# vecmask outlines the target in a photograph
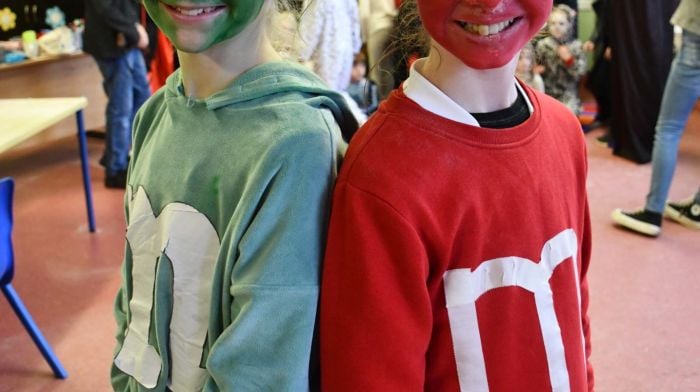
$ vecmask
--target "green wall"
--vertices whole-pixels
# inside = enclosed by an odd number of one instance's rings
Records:
[[[583,43],[589,38],[595,26],[595,12],[591,9],[581,9],[578,16],[579,32],[579,38]]]
[[[578,35],[581,42],[584,42],[588,40],[595,27],[595,19],[596,17],[594,11],[588,7],[579,10],[578,17]],[[590,70],[593,62],[591,52],[588,55],[588,64]]]

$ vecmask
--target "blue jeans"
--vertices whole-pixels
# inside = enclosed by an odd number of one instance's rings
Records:
[[[683,34],[682,46],[674,61],[667,81],[655,130],[655,136],[652,160],[653,168],[650,189],[646,202],[645,209],[656,212],[662,212],[666,202],[677,162],[679,143],[684,131],[688,119],[700,95],[700,36],[685,30]],[[700,204],[700,188],[695,196],[695,201]]]
[[[103,77],[103,87],[108,99],[106,111],[106,140],[104,154],[100,162],[105,166],[107,175],[112,176],[127,169],[129,152],[131,145],[131,138],[132,126],[135,114],[150,95],[150,89],[144,60],[140,50],[135,48],[129,50],[120,57],[113,59],[95,59]]]

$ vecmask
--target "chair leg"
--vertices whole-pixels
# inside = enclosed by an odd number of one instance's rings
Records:
[[[34,322],[26,308],[10,283],[1,286],[2,290],[10,304],[34,342],[41,352],[45,359],[49,364],[55,376],[61,379],[65,379],[68,375],[58,359]]]

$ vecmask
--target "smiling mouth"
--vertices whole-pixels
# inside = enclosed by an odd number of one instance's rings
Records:
[[[179,14],[183,16],[192,17],[204,15],[214,13],[226,7],[222,5],[220,6],[193,7],[186,7],[166,5],[166,7],[175,13]]]
[[[517,17],[503,22],[489,25],[476,24],[465,22],[458,21],[457,23],[466,31],[475,34],[482,36],[489,36],[497,34],[511,26],[521,18]]]

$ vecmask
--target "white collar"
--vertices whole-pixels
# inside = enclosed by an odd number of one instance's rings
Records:
[[[480,127],[479,123],[470,113],[465,110],[422,75],[416,69],[416,65],[420,65],[426,59],[419,59],[411,66],[409,76],[403,83],[403,93],[410,99],[426,110],[441,117],[457,122],[471,126]],[[531,115],[534,111],[534,108],[529,97],[520,84],[516,80],[515,85],[526,101]]]

